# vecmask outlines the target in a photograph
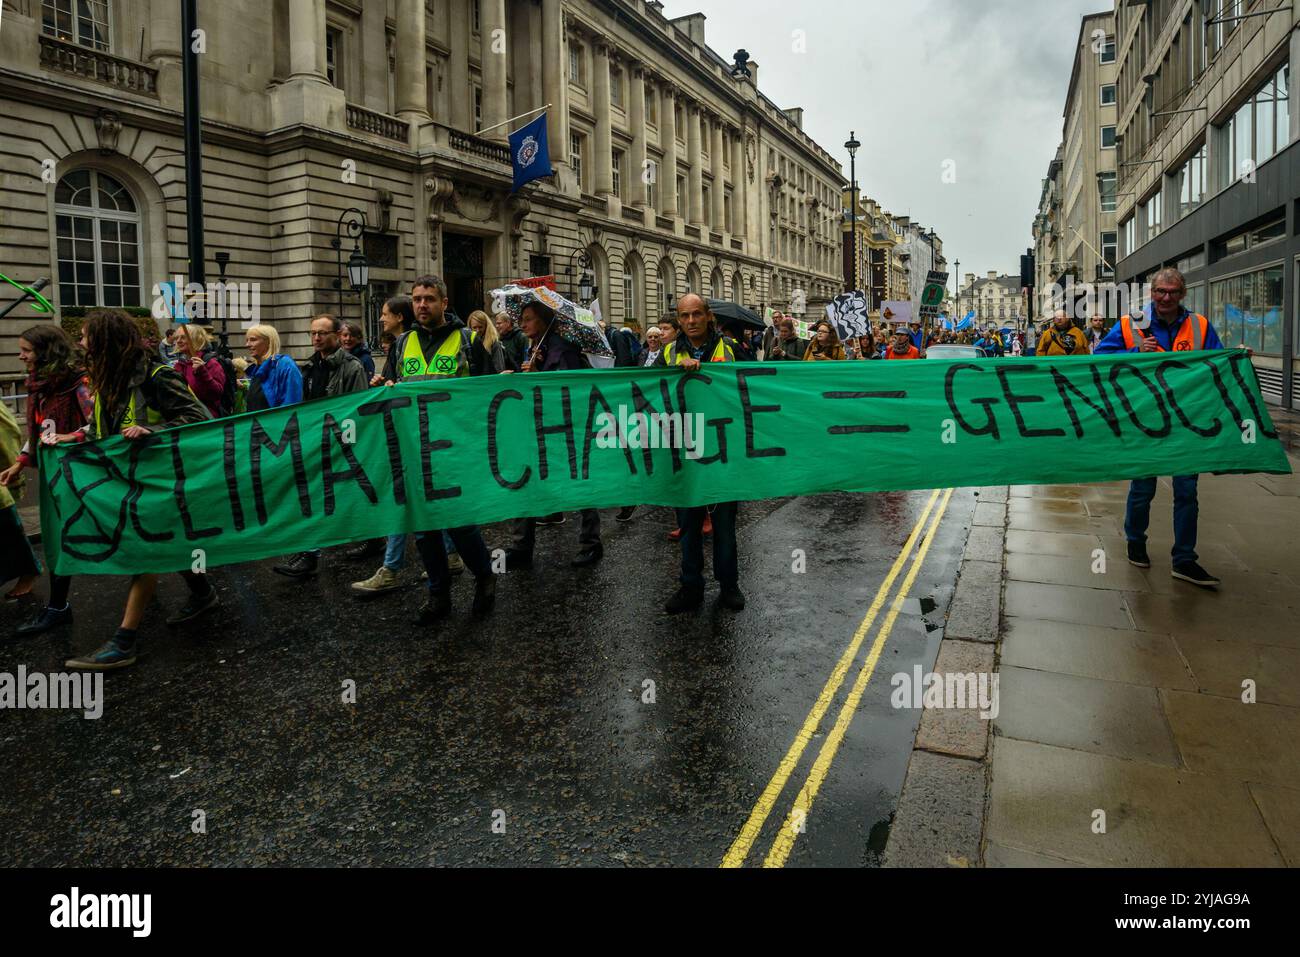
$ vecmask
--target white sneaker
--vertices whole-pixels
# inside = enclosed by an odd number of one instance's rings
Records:
[[[353,582],[350,587],[356,593],[366,595],[375,595],[394,590],[400,587],[396,575],[385,566],[381,566],[374,575],[363,581]]]

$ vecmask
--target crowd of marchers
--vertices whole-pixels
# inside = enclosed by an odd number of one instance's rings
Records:
[[[19,358],[27,370],[25,431],[4,403],[0,403],[0,584],[13,583],[3,600],[31,604],[34,614],[16,630],[21,638],[65,628],[72,620],[69,578],[49,572],[46,599],[35,598],[42,569],[16,509],[26,473],[39,467],[38,445],[92,442],[119,435],[131,440],[180,425],[416,381],[465,376],[528,374],[592,368],[588,356],[562,335],[549,335],[559,317],[545,302],[529,301],[516,313],[475,311],[464,321],[449,308],[446,284],[436,275],[415,278],[409,294],[388,299],[381,312],[384,367],[378,368],[359,328],[326,313],[310,319],[311,357],[301,365],[283,351],[276,328],[257,324],[245,331],[246,356],[233,357],[197,322],[176,326],[155,342],[122,310],[96,309],[86,314],[77,343],[54,321],[35,324],[18,337]],[[970,344],[991,355],[1027,353],[1023,337],[1006,343],[996,328],[975,332],[923,331],[919,323],[879,329],[844,343],[829,320],[816,321],[801,339],[794,318],[779,314],[762,330],[716,318],[707,299],[690,292],[679,299],[676,310],[641,333],[628,327],[605,330],[615,366],[661,366],[693,372],[706,362],[905,360],[922,358],[933,345]],[[467,526],[388,536],[351,546],[348,557],[381,559],[375,574],[350,586],[361,597],[395,591],[412,538],[428,589],[417,620],[428,627],[453,615],[452,579],[468,572],[474,581],[471,614],[487,617],[495,605],[498,576],[478,526]],[[1186,285],[1177,270],[1164,270],[1154,278],[1151,305],[1108,326],[1098,317],[1080,330],[1062,309],[1044,326],[1033,351],[1040,357],[1223,348],[1207,318],[1182,308]],[[704,539],[712,539],[712,568],[722,608],[743,610],[736,537],[738,502],[676,508],[676,528],[669,534],[681,547],[679,586],[665,604],[670,615],[697,610],[705,600]],[[120,626],[100,647],[65,663],[71,669],[108,670],[136,663],[141,622],[155,591],[158,575],[137,574],[130,581]],[[1197,563],[1197,476],[1174,476],[1173,577],[1204,587],[1220,583]],[[1145,536],[1158,480],[1152,476],[1132,482],[1125,519],[1129,562],[1150,568]],[[563,525],[565,514],[514,519],[504,564],[507,572],[532,566],[538,525]],[[180,572],[189,592],[186,602],[166,619],[169,626],[185,625],[219,608],[219,592],[203,572]],[[600,512],[581,509],[575,567],[593,566],[603,558]],[[292,579],[310,576],[320,569],[321,551],[309,550],[284,558],[273,570]],[[616,521],[633,521],[637,505],[620,509]]]

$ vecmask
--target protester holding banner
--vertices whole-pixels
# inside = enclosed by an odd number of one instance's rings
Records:
[[[133,320],[121,310],[101,309],[88,312],[82,328],[88,363],[89,385],[94,397],[90,418],[79,433],[57,436],[58,441],[98,441],[119,435],[136,442],[150,442],[155,432],[212,418],[210,412],[194,395],[179,374],[161,362],[154,351],[147,349]],[[137,630],[156,589],[157,575],[139,573],[133,577],[120,627],[114,636],[93,653],[66,661],[65,667],[77,670],[107,670],[129,666],[136,661]],[[166,621],[170,625],[185,623],[217,607],[219,597],[204,573],[181,572],[192,594],[186,604]]]
[[[297,365],[288,354],[282,353],[278,331],[270,325],[255,325],[245,331],[245,345],[252,360],[246,371],[249,385],[246,403],[246,411],[258,411],[301,402],[303,397],[303,378]]]
[[[703,603],[705,580],[703,576],[703,546],[705,521],[711,519],[713,534],[713,572],[721,587],[720,602],[726,608],[738,611],[745,607],[745,599],[738,586],[738,561],[736,541],[737,502],[731,501],[710,506],[678,508],[677,513],[682,551],[680,586],[665,606],[666,613],[673,614],[697,610]],[[688,293],[678,301],[678,319],[682,334],[677,340],[666,347],[659,361],[661,366],[676,367],[687,373],[699,371],[703,362],[726,363],[735,361],[734,353],[719,333],[706,300],[698,294]]]
[[[502,352],[489,353],[480,338],[473,335],[460,320],[448,311],[447,288],[442,278],[426,274],[413,280],[411,299],[416,320],[415,326],[398,338],[388,356],[383,377],[389,382],[420,381],[501,373]],[[428,626],[451,615],[451,573],[443,530],[416,532],[416,541],[426,573],[429,596],[419,612],[418,623]],[[477,618],[489,614],[495,605],[496,585],[487,548],[476,524],[445,529],[465,566],[476,577],[472,612]]]
[[[819,320],[812,325],[813,336],[803,357],[805,361],[843,360],[847,358],[845,350],[830,322],[826,320]]]
[[[19,358],[27,369],[25,418],[27,427],[27,439],[15,461],[0,473],[0,486],[16,489],[20,487],[24,468],[38,469],[38,448],[44,435],[68,437],[85,426],[94,408],[86,376],[72,342],[59,325],[52,323],[43,323],[28,328],[18,337]],[[71,622],[72,615],[68,599],[71,578],[57,575],[50,569],[50,596],[40,613],[17,629],[18,636],[39,634]]]
[[[1223,349],[1223,345],[1207,317],[1187,311],[1181,304],[1186,292],[1185,279],[1177,269],[1164,268],[1154,276],[1151,283],[1152,302],[1141,311],[1139,325],[1130,314],[1123,316],[1094,350],[1097,355],[1122,352],[1188,352]],[[1209,589],[1220,584],[1220,580],[1200,567],[1195,549],[1198,531],[1198,475],[1173,476],[1173,518],[1172,577]],[[1146,546],[1151,504],[1157,492],[1158,479],[1153,477],[1132,480],[1126,508],[1125,530],[1129,563],[1142,568],[1152,567]]]
[[[364,391],[368,386],[369,379],[360,361],[341,345],[342,322],[331,314],[321,314],[312,319],[310,335],[314,351],[307,364],[303,378],[305,399],[312,400]],[[291,555],[288,560],[272,568],[275,573],[292,578],[301,578],[317,573],[321,553],[320,549],[311,549]]]
[[[184,379],[190,390],[215,418],[230,413],[231,409],[223,407],[222,402],[227,390],[227,373],[218,356],[211,336],[202,326],[191,323],[179,327],[176,337],[177,355],[173,368]]]
[[[524,373],[585,369],[592,367],[580,348],[560,334],[558,317],[555,311],[543,302],[530,301],[523,304],[521,319],[524,332],[535,345],[523,368]],[[603,558],[603,546],[600,530],[600,516],[597,508],[580,509],[579,553],[570,561],[573,567],[593,566]],[[521,517],[512,522],[512,542],[506,553],[507,568],[511,570],[532,567],[537,518]],[[623,520],[631,517],[629,512]],[[615,337],[623,335],[616,332]]]
[[[900,325],[895,331],[891,344],[885,355],[886,360],[916,360],[922,358],[920,351],[914,344],[910,331],[906,325]]]
[[[1056,309],[1051,323],[1041,335],[1035,352],[1041,356],[1064,356],[1089,354],[1088,345],[1082,331],[1075,327],[1066,309]]]

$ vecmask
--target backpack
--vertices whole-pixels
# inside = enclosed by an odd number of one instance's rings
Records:
[[[217,359],[223,371],[225,378],[223,393],[218,405],[219,416],[228,416],[233,414],[237,411],[238,397],[237,373],[230,358],[216,351],[212,356]]]

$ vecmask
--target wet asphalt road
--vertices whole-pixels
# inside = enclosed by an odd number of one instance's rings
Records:
[[[103,718],[85,721],[79,712],[0,711],[0,764],[10,785],[0,808],[0,862],[9,865],[660,865],[717,866],[743,826],[929,499],[929,492],[843,494],[742,504],[739,538],[746,611],[734,615],[715,606],[716,585],[698,617],[669,619],[659,610],[675,585],[679,547],[665,539],[673,521],[667,509],[643,508],[627,526],[603,512],[606,559],[594,570],[572,570],[578,521],[539,530],[536,569],[504,578],[495,615],[481,625],[467,619],[471,582],[456,580],[457,617],[434,632],[412,623],[422,594],[415,587],[368,602],[356,601],[346,588],[379,564],[329,551],[318,577],[299,583],[272,574],[270,561],[215,570],[223,608],[186,630],[168,631],[161,621],[185,596],[178,576],[165,576],[142,630],[142,654],[136,668],[106,676]],[[972,490],[957,490],[787,866],[873,865],[884,844],[920,714],[889,707],[889,675],[933,663],[976,497]],[[62,634],[0,644],[0,671],[61,669],[64,658],[96,646],[118,623],[125,579],[83,578],[72,587],[76,624]],[[788,782],[746,862],[761,863],[875,635],[874,628],[821,727]],[[0,608],[0,627],[7,635],[20,616],[12,606]],[[506,529],[486,529],[489,548],[506,545]],[[808,556],[805,575],[790,571],[794,548]],[[356,705],[342,703],[344,679],[356,682]],[[191,833],[196,808],[206,812],[206,834]],[[412,546],[405,575],[413,582],[420,569]],[[654,682],[654,704],[642,703],[646,679]]]

